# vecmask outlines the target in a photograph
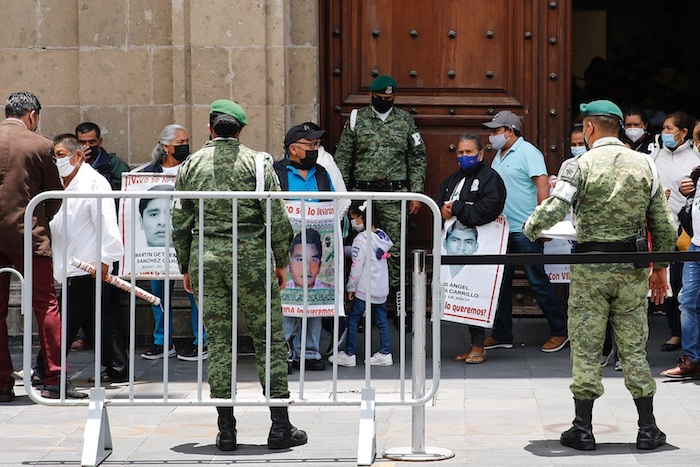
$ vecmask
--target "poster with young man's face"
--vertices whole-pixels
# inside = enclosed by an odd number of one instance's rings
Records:
[[[492,327],[498,302],[504,267],[502,264],[490,265],[457,264],[441,266],[440,279],[444,294],[443,313],[443,320],[483,327]],[[466,226],[454,217],[445,222],[441,239],[441,255],[446,256],[466,256],[484,254],[505,254],[507,249],[508,235],[508,223],[502,214],[493,222],[480,226]]]
[[[120,264],[120,276],[130,276],[134,273],[138,279],[154,279],[164,277],[169,263],[169,274],[171,278],[180,278],[181,276],[172,242],[172,220],[173,198],[169,197],[143,197],[121,199],[119,217],[125,254]],[[123,173],[122,178],[122,191],[146,191],[155,193],[174,192],[175,176],[158,173]]]
[[[342,256],[342,242],[335,241],[339,231],[334,228],[335,222],[334,207],[332,202],[305,202],[303,212],[300,201],[285,201],[287,212],[295,234],[289,249],[290,264],[287,273],[286,287],[281,294],[283,315],[294,317],[301,317],[304,310],[304,292],[306,288],[307,316],[333,316],[336,290],[336,271],[340,270],[336,256],[336,244],[340,245],[340,251]],[[305,228],[302,233],[302,213],[305,220]]]

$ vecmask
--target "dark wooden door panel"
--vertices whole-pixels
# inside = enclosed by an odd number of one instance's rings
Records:
[[[321,120],[328,132],[328,146],[332,148],[338,141],[342,127],[351,110],[369,104],[369,85],[377,74],[391,74],[398,82],[397,105],[412,114],[425,141],[428,155],[426,193],[433,198],[441,181],[456,168],[455,155],[448,149],[463,133],[476,133],[488,144],[488,134],[480,126],[499,110],[509,109],[522,117],[524,136],[544,151],[551,173],[558,168],[566,135],[569,91],[566,86],[569,61],[565,46],[569,42],[567,34],[571,0],[548,2],[537,0],[326,0],[321,2],[322,32],[321,95]],[[430,237],[426,211],[414,220],[418,227],[411,232],[411,240],[423,245]],[[495,151],[486,151],[486,159],[490,163]]]

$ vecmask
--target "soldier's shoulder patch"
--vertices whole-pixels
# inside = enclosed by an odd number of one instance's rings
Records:
[[[414,146],[418,146],[422,144],[423,142],[420,133],[416,131],[416,132],[411,135],[411,138],[412,136],[414,142]]]
[[[579,168],[578,160],[574,159],[575,160],[569,160],[563,168],[559,175],[559,179],[569,182],[573,180],[577,173],[580,169]]]

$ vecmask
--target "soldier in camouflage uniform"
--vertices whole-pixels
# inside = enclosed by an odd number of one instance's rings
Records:
[[[243,314],[254,343],[257,367],[261,384],[265,385],[266,347],[266,285],[269,281],[280,286],[271,288],[270,397],[277,399],[288,398],[286,347],[282,330],[282,320],[279,289],[284,288],[289,260],[288,250],[292,237],[292,229],[281,200],[272,201],[271,238],[275,264],[274,275],[265,276],[270,261],[266,247],[266,200],[240,199],[237,205],[238,217],[236,227],[232,223],[232,200],[211,200],[204,201],[205,226],[199,225],[199,201],[182,199],[173,213],[173,240],[185,288],[198,296],[198,288],[203,286],[204,300],[200,307],[209,336],[208,374],[212,398],[231,398],[232,322],[232,228],[238,228],[238,247],[236,252],[239,274],[236,279],[238,308]],[[237,138],[248,117],[239,105],[224,99],[213,102],[210,109],[210,128],[212,139],[183,163],[176,184],[177,191],[254,191],[256,186],[256,159],[258,152],[243,146]],[[292,426],[288,418],[287,407],[271,407],[272,426],[268,439],[268,448],[282,449],[307,443],[306,433]],[[219,428],[217,444],[220,450],[236,450],[236,430],[232,407],[217,407]],[[279,191],[279,183],[271,165],[271,158],[267,154],[264,166],[264,190]],[[199,230],[204,229],[204,246],[203,269],[199,271]]]
[[[426,173],[426,155],[425,146],[412,118],[408,112],[394,107],[394,98],[397,88],[397,82],[390,76],[378,76],[370,85],[371,105],[354,111],[343,129],[335,156],[335,160],[349,189],[363,191],[380,191],[423,192]],[[389,259],[390,284],[395,291],[400,283],[401,213],[400,202],[392,201],[376,201],[373,205],[377,217],[373,223],[381,227],[394,242],[394,253]],[[410,201],[409,214],[415,214],[421,205],[418,201]]]
[[[623,117],[620,108],[605,99],[581,105],[585,141],[590,150],[567,164],[551,196],[539,205],[524,225],[523,233],[533,241],[542,230],[562,220],[573,205],[578,241],[577,252],[617,252],[642,250],[644,245],[637,247],[637,237],[646,239],[643,226],[646,219],[654,251],[673,251],[677,236],[663,189],[659,186],[655,166],[645,155],[629,149],[617,138]],[[666,443],[666,436],[656,425],[653,413],[653,398],[656,388],[646,357],[648,330],[646,303],[647,290],[651,289],[653,301],[662,303],[668,287],[666,276],[667,264],[655,263],[650,274],[646,265],[639,267],[628,263],[612,264],[572,264],[570,273],[571,283],[568,326],[571,345],[573,381],[571,388],[575,402],[576,415],[572,427],[560,436],[563,445],[583,450],[596,449],[591,424],[593,401],[603,393],[600,363],[607,322],[611,323],[624,373],[625,385],[633,396],[639,415],[637,449],[653,449]]]

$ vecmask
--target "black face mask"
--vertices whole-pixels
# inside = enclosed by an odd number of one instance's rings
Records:
[[[183,162],[190,154],[190,149],[189,144],[185,144],[181,145],[178,145],[174,146],[174,150],[173,157],[179,162]]]
[[[302,159],[298,162],[292,161],[290,158],[290,165],[300,170],[309,170],[315,166],[318,158],[318,150],[309,150],[311,151],[306,151],[306,155],[304,159]]]
[[[89,146],[90,154],[86,158],[92,161],[96,160],[96,159],[99,154],[100,150],[100,146]]]
[[[379,114],[384,113],[390,110],[394,106],[393,100],[388,100],[390,101],[385,100],[372,96],[371,101],[372,106]]]

